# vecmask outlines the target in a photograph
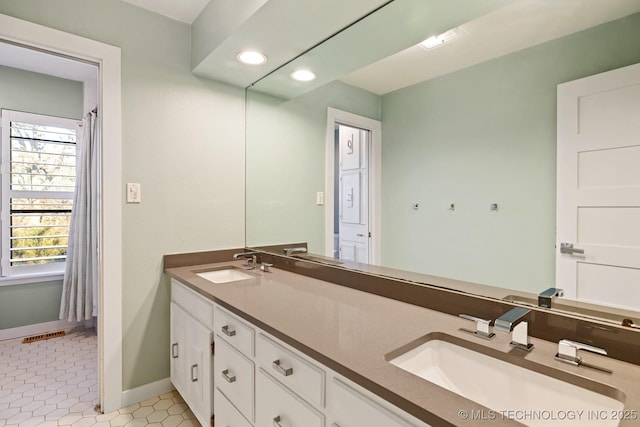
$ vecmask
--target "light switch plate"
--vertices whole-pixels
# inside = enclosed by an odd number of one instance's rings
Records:
[[[141,203],[141,185],[138,183],[127,183],[126,188],[127,193],[126,198],[127,203]]]

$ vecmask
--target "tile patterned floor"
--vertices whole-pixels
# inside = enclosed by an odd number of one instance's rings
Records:
[[[60,426],[83,427],[138,427],[142,426],[159,427],[198,427],[199,424],[178,393],[174,391],[108,414],[100,414],[94,409],[98,401],[97,360],[97,341],[94,329],[75,329],[63,337],[23,345],[20,339],[0,341],[0,427],[55,427]]]

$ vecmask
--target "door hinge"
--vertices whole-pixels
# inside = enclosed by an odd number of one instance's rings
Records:
[[[368,232],[368,237],[371,238],[372,237],[372,233],[370,232]]]
[[[215,427],[215,423],[214,419],[215,415],[212,415],[211,418],[210,423],[211,427]]]
[[[215,342],[212,341],[211,344],[211,355],[215,355]]]

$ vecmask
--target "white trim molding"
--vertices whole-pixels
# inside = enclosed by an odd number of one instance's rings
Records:
[[[163,379],[137,387],[123,391],[122,396],[122,406],[126,407],[166,393],[175,390],[175,389],[169,377]]]
[[[53,321],[45,322],[32,325],[28,325],[0,330],[0,341],[31,336],[62,330],[67,330],[81,326],[86,327],[85,322],[69,322],[65,320],[55,320]]]
[[[0,14],[0,38],[12,42],[43,51],[97,64],[99,68],[98,87],[98,108],[100,112],[102,139],[101,164],[101,187],[100,274],[100,302],[98,322],[98,371],[100,401],[103,412],[111,412],[122,407],[122,194],[122,156],[121,53],[120,48],[8,16]]]

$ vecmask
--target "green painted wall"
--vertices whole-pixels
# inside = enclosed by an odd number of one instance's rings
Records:
[[[82,117],[83,99],[83,90],[82,83],[44,75],[8,67],[0,66],[0,108],[21,111],[78,119]],[[2,286],[0,281],[0,329],[6,329],[57,320],[59,312],[62,287],[62,281],[49,281],[51,282]]]
[[[0,108],[77,119],[81,119],[83,115],[83,87],[81,82],[63,79],[0,65]]]
[[[327,108],[331,107],[374,119],[380,119],[380,96],[336,81],[297,98],[288,101],[251,91],[247,95],[247,183],[246,188],[247,218],[246,225],[247,245],[254,246],[292,242],[307,242],[310,252],[324,254],[324,234],[325,206],[316,206],[316,192],[325,189],[325,155]]]
[[[166,356],[169,342],[169,282],[162,272],[162,255],[172,253],[244,246],[244,90],[195,77],[190,71],[190,27],[184,24],[117,0],[0,0],[1,13],[120,47],[122,51],[123,182],[137,182],[142,184],[142,204],[122,204],[123,238],[123,388],[128,389],[169,377],[169,360]]]
[[[4,286],[0,286],[0,329],[5,329],[41,323],[58,320],[62,287],[62,281],[52,281],[48,282]]]
[[[629,17],[515,53],[385,95],[382,100],[383,136],[383,264],[393,267],[503,287],[539,292],[555,283],[556,104],[556,86],[560,83],[640,62],[640,13]],[[490,213],[489,204],[499,203],[499,211]],[[456,211],[447,210],[450,203],[456,203]],[[412,203],[420,203],[419,210],[412,209]]]

